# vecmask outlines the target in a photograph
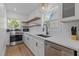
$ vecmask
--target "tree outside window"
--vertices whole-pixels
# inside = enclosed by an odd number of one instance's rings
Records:
[[[20,27],[20,21],[16,18],[8,18],[8,28],[12,29],[16,29]]]

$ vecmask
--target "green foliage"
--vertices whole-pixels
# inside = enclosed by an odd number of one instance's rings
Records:
[[[15,18],[8,18],[8,27],[11,28],[19,28],[20,23],[19,20],[18,20]]]

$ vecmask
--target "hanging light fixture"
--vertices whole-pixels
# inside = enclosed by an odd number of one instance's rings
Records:
[[[43,10],[45,10],[46,6],[45,7],[45,3],[42,3],[41,8]]]
[[[41,11],[46,11],[48,8],[48,3],[41,3]]]

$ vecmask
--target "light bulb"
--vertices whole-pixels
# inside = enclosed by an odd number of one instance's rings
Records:
[[[42,7],[43,11],[45,8],[43,5]]]

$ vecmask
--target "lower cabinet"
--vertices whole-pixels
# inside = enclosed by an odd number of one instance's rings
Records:
[[[37,52],[36,40],[34,39],[32,39],[31,43],[32,41],[31,45],[32,43],[31,50],[33,53],[33,54],[37,56],[38,55]]]
[[[43,42],[45,41],[44,40],[33,36],[31,35],[27,35],[25,34],[23,38],[24,43],[26,44],[31,51],[35,56],[45,56],[43,55],[48,56],[74,56],[74,54],[76,55],[76,51],[73,50],[62,46],[54,43],[52,43],[48,41]],[[44,50],[45,48],[45,52]],[[45,46],[44,47],[44,45],[45,45]],[[75,52],[75,53],[74,53],[74,52]]]
[[[39,42],[41,41],[37,40],[36,45],[37,51],[37,55],[42,56],[44,56],[44,42]]]
[[[37,39],[33,39],[33,44],[32,48],[33,46],[33,51],[34,55],[39,56],[44,56],[44,42],[43,41],[41,42],[38,40]]]
[[[35,56],[44,56],[44,40],[41,40],[35,37],[33,37],[29,35],[26,35],[25,33],[23,41],[24,41],[24,42],[32,52]]]
[[[24,32],[23,38],[23,42],[26,44],[27,44],[28,47],[28,41],[27,36]]]

